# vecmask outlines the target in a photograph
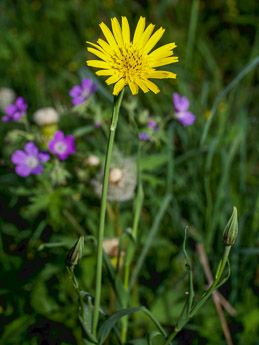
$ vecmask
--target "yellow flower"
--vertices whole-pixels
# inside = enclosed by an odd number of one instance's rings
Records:
[[[129,85],[132,95],[137,94],[140,87],[145,93],[151,90],[156,94],[160,91],[156,84],[148,79],[176,78],[176,74],[168,71],[157,70],[154,68],[173,63],[178,61],[178,57],[173,56],[173,50],[177,45],[174,43],[169,43],[151,52],[154,47],[161,38],[165,30],[161,27],[151,36],[154,29],[155,25],[151,24],[145,29],[145,18],[140,17],[134,35],[132,42],[130,38],[130,29],[128,21],[126,17],[122,17],[122,23],[121,27],[116,17],[111,19],[112,31],[103,23],[100,24],[101,29],[107,41],[107,42],[102,39],[98,39],[96,45],[90,42],[86,42],[95,48],[87,47],[88,51],[100,58],[102,60],[88,60],[86,65],[90,66],[100,68],[95,74],[102,76],[110,76],[106,81],[107,85],[114,84],[113,94],[117,96],[124,86]]]

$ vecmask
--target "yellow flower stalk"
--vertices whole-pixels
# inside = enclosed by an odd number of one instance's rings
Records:
[[[85,42],[93,47],[86,48],[101,60],[88,60],[86,65],[100,69],[95,73],[99,76],[109,76],[106,81],[107,85],[114,84],[113,94],[117,96],[124,87],[128,84],[133,95],[137,94],[140,88],[145,93],[151,90],[156,94],[160,91],[157,85],[148,79],[176,78],[176,74],[168,71],[156,70],[156,68],[162,66],[177,62],[179,57],[173,56],[173,49],[177,46],[173,42],[162,46],[152,51],[152,50],[161,38],[165,30],[161,27],[152,35],[155,25],[149,24],[145,29],[145,18],[140,16],[132,41],[130,35],[130,29],[128,21],[126,17],[122,17],[122,22],[121,26],[116,18],[111,18],[112,32],[103,22],[99,25],[107,41],[102,39],[98,39],[96,44],[89,42]]]

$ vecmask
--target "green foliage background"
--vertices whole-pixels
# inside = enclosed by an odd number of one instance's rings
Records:
[[[112,107],[111,90],[85,66],[85,60],[91,56],[86,51],[85,40],[95,42],[101,33],[98,24],[103,21],[108,25],[110,17],[126,15],[133,29],[140,15],[158,27],[162,26],[167,30],[160,43],[176,42],[178,48],[174,51],[181,61],[169,68],[178,74],[176,81],[159,81],[161,92],[157,96],[140,94],[133,100],[128,92],[121,113],[116,139],[116,148],[126,155],[137,155],[138,138],[127,106],[137,102],[132,114],[139,127],[145,110],[158,119],[161,129],[155,142],[142,145],[141,167],[145,199],[141,216],[136,261],[150,234],[150,230],[166,194],[172,192],[172,199],[161,221],[138,278],[132,302],[133,306],[143,304],[169,329],[176,321],[186,297],[187,283],[182,250],[183,231],[186,224],[191,227],[188,250],[193,261],[196,292],[201,295],[206,282],[195,246],[197,240],[203,242],[213,273],[223,251],[221,240],[222,232],[235,204],[239,213],[239,237],[231,253],[231,278],[220,290],[238,312],[234,318],[226,314],[234,344],[259,344],[258,273],[258,231],[259,209],[258,184],[258,68],[252,68],[222,100],[215,114],[205,142],[200,146],[201,136],[207,121],[206,111],[210,111],[217,95],[259,54],[258,3],[252,0],[204,1],[183,1],[65,0],[18,0],[0,2],[0,86],[11,87],[28,102],[28,114],[31,125],[33,112],[42,106],[54,106],[63,113],[59,126],[66,133],[76,135],[77,153],[67,161],[65,166],[70,175],[66,183],[51,187],[47,178],[49,171],[38,178],[32,177],[22,179],[15,174],[9,157],[15,150],[24,146],[22,138],[11,144],[6,134],[21,125],[10,123],[0,125],[0,195],[1,217],[0,258],[1,266],[0,311],[0,344],[45,344],[43,333],[47,334],[49,344],[82,344],[82,332],[77,317],[77,299],[67,275],[64,260],[79,234],[97,234],[99,203],[89,182],[90,171],[84,181],[78,174],[78,169],[83,172],[82,160],[91,154],[97,154],[103,161],[106,144],[106,132]],[[212,298],[176,339],[176,344],[225,344],[220,322]],[[71,111],[69,89],[85,76],[92,78],[101,86],[87,117],[81,117]],[[185,128],[172,119],[172,92],[177,92],[190,98],[191,110],[198,116],[194,126]],[[82,289],[94,293],[95,245],[89,242],[83,259],[76,269]],[[129,330],[129,340],[143,336],[153,328],[143,315],[134,315]],[[120,204],[119,226],[123,230],[132,225],[132,202]],[[109,278],[104,274],[104,292],[102,303],[108,309],[110,294]],[[91,116],[103,116],[103,131],[95,131]],[[113,220],[108,217],[106,231],[108,236],[114,236]],[[39,246],[60,241],[64,246],[55,247]]]

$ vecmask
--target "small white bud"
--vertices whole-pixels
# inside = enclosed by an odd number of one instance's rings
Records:
[[[0,110],[3,112],[5,112],[6,107],[13,103],[15,101],[16,95],[15,97],[15,93],[12,89],[3,87],[4,88],[0,88]]]
[[[59,119],[59,116],[57,112],[54,108],[48,107],[46,108],[42,108],[36,111],[33,116],[35,123],[36,123],[40,126],[44,126],[57,123]]]
[[[88,157],[85,162],[86,165],[91,167],[95,167],[99,165],[100,164],[100,160],[98,156],[92,155]]]
[[[115,184],[117,183],[122,179],[123,175],[122,170],[118,168],[115,168],[111,169],[109,176],[109,182]]]

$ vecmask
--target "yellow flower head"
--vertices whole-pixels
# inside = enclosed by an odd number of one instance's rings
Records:
[[[112,31],[103,23],[100,24],[101,29],[107,41],[107,42],[102,39],[98,39],[96,45],[90,42],[86,42],[95,48],[87,47],[88,51],[100,58],[102,60],[88,60],[86,65],[90,66],[100,68],[95,74],[109,77],[106,81],[107,85],[114,84],[113,94],[117,96],[124,86],[129,85],[132,95],[137,94],[140,87],[145,93],[150,90],[157,94],[160,90],[150,79],[176,78],[176,74],[168,71],[157,70],[154,68],[173,63],[178,61],[178,57],[173,56],[173,50],[177,45],[174,43],[169,43],[151,52],[151,51],[160,39],[165,31],[162,27],[152,35],[155,25],[151,24],[145,29],[145,18],[140,17],[134,35],[132,42],[130,38],[130,29],[128,21],[126,17],[122,17],[122,23],[121,27],[116,17],[111,19]]]

